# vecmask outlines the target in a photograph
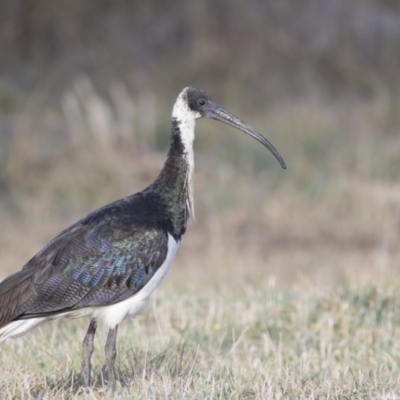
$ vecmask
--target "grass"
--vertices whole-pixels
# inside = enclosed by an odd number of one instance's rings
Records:
[[[375,287],[322,289],[303,283],[286,289],[278,288],[275,280],[267,277],[255,285],[227,279],[217,284],[211,289],[207,286],[184,290],[182,284],[176,289],[173,279],[179,279],[176,274],[159,292],[148,311],[134,321],[123,324],[119,333],[117,364],[120,378],[117,391],[111,396],[98,380],[89,393],[81,393],[79,385],[80,355],[80,342],[84,335],[87,323],[82,321],[58,321],[49,323],[21,339],[2,343],[1,362],[3,368],[0,387],[3,398],[65,399],[78,398],[100,399],[105,397],[123,399],[191,398],[196,399],[274,399],[285,398],[300,399],[321,398],[334,399],[397,398],[400,394],[399,386],[400,334],[400,285],[390,285],[383,288]],[[104,358],[102,350],[106,332],[99,332],[93,362],[94,370],[99,374]]]
[[[240,115],[267,135],[286,159],[289,169],[282,172],[273,157],[253,141],[212,122],[199,122],[196,143],[195,198],[197,221],[186,233],[171,272],[156,293],[149,309],[135,320],[121,324],[118,345],[119,386],[113,395],[99,381],[106,332],[99,330],[93,361],[97,379],[89,394],[80,391],[80,346],[89,322],[85,320],[63,320],[50,322],[21,338],[0,343],[0,398],[27,399],[115,398],[120,399],[281,399],[331,399],[400,398],[400,331],[400,248],[400,189],[398,168],[398,122],[388,109],[371,104],[327,105],[311,101],[271,110],[260,119]],[[149,120],[161,113],[156,109],[148,121],[123,110],[130,93],[123,92],[124,100],[112,105],[100,101],[89,83],[71,89],[61,111],[54,107],[31,111],[29,107],[14,117],[13,141],[8,141],[0,172],[0,244],[1,278],[16,270],[58,232],[97,207],[141,189],[154,179],[165,158],[166,132],[155,125],[150,138],[137,135],[136,127],[149,127]],[[113,128],[114,135],[97,137],[96,122]],[[96,113],[109,107],[99,120]]]

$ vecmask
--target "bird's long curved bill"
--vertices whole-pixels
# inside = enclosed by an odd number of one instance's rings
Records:
[[[286,166],[285,162],[279,153],[275,148],[265,137],[243,121],[236,117],[232,114],[227,111],[216,105],[215,104],[215,108],[209,111],[208,117],[230,125],[254,138],[268,148],[279,162],[282,168],[286,170]]]

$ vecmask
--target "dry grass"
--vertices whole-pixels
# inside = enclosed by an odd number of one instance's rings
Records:
[[[134,321],[122,325],[119,336],[117,364],[120,378],[117,391],[113,396],[100,384],[99,377],[89,393],[82,393],[79,385],[80,355],[80,342],[85,333],[86,322],[63,321],[50,323],[21,339],[2,343],[1,362],[3,369],[0,387],[3,398],[61,399],[80,398],[100,399],[106,397],[121,399],[191,398],[196,399],[277,399],[344,398],[361,399],[370,398],[393,399],[399,396],[400,322],[400,285],[377,287],[321,289],[304,282],[286,289],[279,288],[273,279],[266,277],[255,285],[229,278],[214,284],[213,288],[192,283],[184,289],[182,278],[190,281],[194,277],[187,272],[181,276],[175,275],[159,292],[149,311]],[[99,374],[104,359],[102,349],[106,335],[102,331],[97,339],[94,360],[94,370]]]
[[[1,343],[0,397],[20,399],[99,398],[184,398],[297,399],[308,398],[399,399],[400,348],[398,344],[400,315],[400,248],[400,191],[398,121],[390,118],[391,102],[379,98],[375,103],[355,103],[350,106],[326,105],[313,101],[270,111],[261,119],[242,116],[261,129],[281,151],[288,164],[288,171],[281,171],[271,155],[252,141],[211,122],[200,123],[196,145],[196,225],[186,233],[171,274],[159,289],[149,310],[137,319],[120,326],[117,363],[120,377],[117,393],[111,396],[98,380],[90,393],[79,392],[80,348],[87,321],[53,321],[17,340]],[[168,120],[149,125],[160,112],[154,104],[152,116],[123,111],[123,103],[137,104],[122,87],[113,87],[114,103],[102,102],[88,81],[67,93],[61,114],[52,108],[23,110],[14,120],[15,136],[0,176],[7,184],[0,202],[0,253],[2,277],[19,268],[57,232],[98,206],[143,188],[157,174],[166,154],[153,148],[166,145]],[[98,334],[93,370],[101,372],[105,332]],[[152,132],[149,138],[138,135],[137,131]],[[96,129],[98,123],[108,130]]]

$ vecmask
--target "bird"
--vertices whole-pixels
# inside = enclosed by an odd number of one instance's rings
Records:
[[[194,157],[193,150],[196,119],[205,118],[217,120],[240,130],[252,137],[269,149],[279,162],[282,168],[287,169],[284,160],[272,144],[260,133],[243,121],[216,104],[205,91],[191,87],[185,87],[178,96],[172,110],[170,143],[167,158],[157,178],[144,190],[101,207],[64,230],[24,265],[21,270],[8,277],[0,283],[0,341],[21,336],[46,320],[62,317],[75,317],[89,316],[90,323],[82,344],[82,364],[81,381],[84,388],[91,385],[91,358],[94,351],[94,337],[99,323],[105,325],[108,331],[105,347],[105,364],[102,370],[103,379],[114,391],[116,383],[115,359],[117,354],[116,345],[117,331],[121,322],[134,317],[146,307],[153,292],[159,285],[169,270],[183,236],[194,211],[193,190]]]

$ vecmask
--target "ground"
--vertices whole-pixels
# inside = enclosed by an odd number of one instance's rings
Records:
[[[116,393],[110,394],[100,381],[100,373],[104,357],[105,333],[102,329],[96,339],[93,363],[96,381],[88,393],[83,393],[80,384],[80,345],[88,324],[86,320],[51,322],[20,339],[8,341],[2,344],[1,363],[3,367],[0,388],[3,398],[44,399],[101,398],[133,399],[173,399],[180,398],[203,399],[279,399],[341,398],[364,399],[368,398],[395,399],[400,396],[399,384],[400,330],[400,286],[392,285],[381,288],[371,285],[360,287],[323,290],[305,281],[284,289],[278,287],[275,279],[266,277],[256,284],[227,278],[207,288],[204,283],[198,288],[192,280],[188,288],[173,281],[182,278],[174,274],[155,297],[147,312],[135,320],[124,323],[119,331],[117,364],[119,379]]]

